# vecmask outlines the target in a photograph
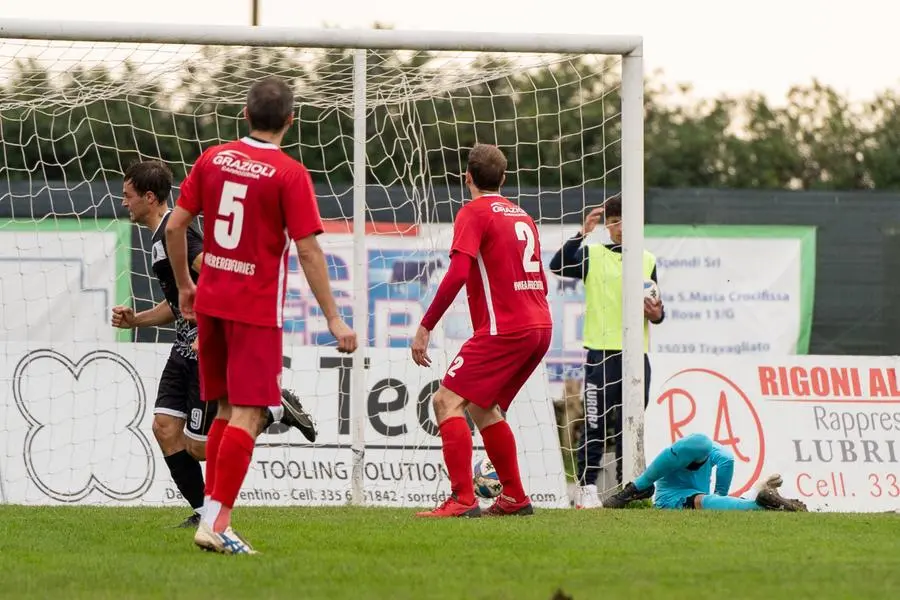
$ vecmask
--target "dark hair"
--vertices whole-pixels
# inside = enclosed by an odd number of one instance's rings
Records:
[[[148,160],[131,164],[124,173],[124,181],[130,181],[134,189],[141,195],[152,192],[160,203],[166,203],[173,185],[173,174],[169,167],[163,162],[156,160]]]
[[[500,149],[494,145],[484,144],[476,144],[468,154],[467,170],[470,174],[474,184],[479,190],[492,191],[497,191],[503,182],[507,165],[507,160]]]
[[[621,196],[620,194],[616,194],[608,198],[607,198],[603,205],[604,209],[604,214],[606,218],[613,217],[617,217],[621,219],[622,213]]]
[[[247,116],[251,129],[266,132],[278,132],[286,126],[293,110],[293,92],[286,82],[278,77],[270,76],[257,81],[250,87],[247,98]]]

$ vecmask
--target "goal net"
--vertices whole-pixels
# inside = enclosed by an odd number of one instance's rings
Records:
[[[463,180],[467,152],[477,141],[498,144],[510,161],[505,191],[539,222],[545,269],[563,241],[579,230],[585,211],[621,189],[621,57],[591,54],[370,50],[365,53],[365,96],[354,74],[354,50],[344,49],[2,39],[0,47],[0,295],[0,489],[4,503],[182,504],[151,430],[157,389],[174,335],[171,326],[126,330],[110,327],[111,308],[120,304],[145,311],[163,299],[151,267],[151,230],[132,223],[121,203],[124,170],[135,160],[160,159],[173,169],[177,186],[203,149],[248,133],[241,115],[248,86],[262,75],[279,75],[291,81],[296,93],[296,124],[285,137],[284,149],[311,170],[327,231],[321,238],[341,311],[368,346],[352,358],[339,356],[293,253],[290,259],[286,306],[284,387],[295,390],[318,424],[318,440],[311,445],[296,431],[274,426],[261,435],[239,502],[250,504],[342,505],[351,499],[355,472],[366,504],[430,507],[450,493],[430,398],[458,347],[471,331],[463,292],[433,334],[432,368],[417,368],[409,358],[409,342],[446,269],[454,217],[466,197]],[[548,273],[554,324],[553,344],[544,364],[523,389],[508,415],[516,433],[525,485],[538,507],[569,507],[585,419],[582,389],[583,284]],[[355,101],[364,97],[366,186],[353,190]],[[601,405],[601,418],[609,417],[599,481],[601,490],[615,486],[613,411],[622,407]],[[365,195],[365,232],[352,228],[354,193]],[[475,460],[485,455],[475,430]]]

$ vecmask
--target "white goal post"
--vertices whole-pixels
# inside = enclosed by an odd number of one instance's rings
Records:
[[[335,135],[352,138],[352,155],[346,159],[352,174],[352,269],[356,274],[368,272],[373,236],[367,235],[367,191],[372,191],[366,172],[373,167],[367,149],[379,132],[367,129],[374,102],[385,102],[387,80],[395,91],[415,98],[424,88],[446,93],[437,71],[429,87],[411,80],[400,71],[386,75],[379,51],[455,53],[475,62],[480,52],[500,57],[518,55],[600,55],[621,57],[620,112],[616,143],[622,164],[603,168],[604,175],[615,172],[620,181],[623,211],[623,479],[630,482],[644,469],[643,420],[644,406],[643,291],[642,254],[644,246],[643,134],[644,124],[642,37],[631,35],[581,35],[424,31],[320,29],[302,28],[24,20],[0,18],[0,47],[16,44],[11,51],[0,51],[0,69],[11,69],[13,62],[30,58],[25,52],[33,42],[36,48],[64,47],[63,42],[183,47],[190,46],[352,50],[352,61],[344,79],[350,83],[334,91],[335,97],[344,93],[348,113],[352,114],[352,130]],[[349,500],[356,505],[374,501],[365,489],[366,433],[372,410],[365,361],[376,350],[363,343],[355,354],[350,372],[350,430],[352,455]],[[366,278],[356,275],[352,283],[352,320],[355,331],[368,333],[373,316],[368,296],[370,285]],[[28,112],[45,110],[42,98],[0,96],[0,109],[24,111],[23,120],[38,118]],[[427,198],[431,185],[428,173],[410,173],[410,181],[423,180],[412,200]],[[29,142],[20,130],[20,139],[9,139],[0,131],[4,153],[21,150]],[[30,347],[47,341],[30,332],[15,340],[0,331],[0,342],[23,341]],[[446,156],[463,148],[454,141],[441,142],[439,150]],[[32,182],[43,175],[26,165],[18,174]],[[15,201],[13,192],[0,191],[0,211],[5,200]],[[541,164],[518,164],[517,169],[541,171]],[[61,100],[75,105],[86,101],[83,97],[67,96]],[[96,147],[119,144],[114,140],[93,140]],[[105,181],[107,171],[120,171],[101,165],[99,178]],[[5,371],[0,373],[0,385],[11,387]],[[4,485],[3,470],[11,468],[0,461],[0,486]],[[582,163],[602,159],[594,154],[581,157]],[[63,135],[52,128],[49,137],[58,142]],[[193,145],[217,143],[198,136]],[[1,502],[12,496],[7,480]],[[606,127],[605,123],[582,124],[582,128]],[[9,166],[0,181],[13,179]],[[136,149],[139,155],[156,156],[155,152]],[[408,159],[410,171],[421,157]],[[66,191],[81,184],[67,180]],[[404,165],[397,169],[397,180],[403,178]],[[590,183],[585,175],[579,185],[587,188]],[[430,217],[420,217],[419,224],[428,225]],[[307,126],[321,126],[324,121],[318,119]],[[565,183],[559,183],[559,193],[567,192]],[[183,158],[187,167],[196,156]],[[206,118],[196,108],[195,119]],[[338,166],[324,165],[323,173]],[[314,153],[316,149],[302,148],[304,153]],[[5,215],[15,221],[20,214]],[[75,211],[77,219],[89,218]],[[556,239],[543,244],[556,246]],[[515,199],[515,189],[506,192]],[[369,338],[361,332],[361,342]],[[0,357],[9,363],[13,357]],[[177,131],[168,135],[185,136]]]

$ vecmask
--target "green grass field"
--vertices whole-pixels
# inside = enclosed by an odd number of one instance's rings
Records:
[[[110,598],[551,599],[558,589],[573,598],[794,598],[897,598],[900,583],[900,515],[663,512],[655,510],[598,511],[540,511],[530,518],[425,521],[412,518],[411,511],[391,509],[282,509],[240,508],[234,526],[263,554],[233,557],[202,553],[191,544],[192,531],[169,528],[186,514],[178,509],[31,508],[0,505],[0,598]]]

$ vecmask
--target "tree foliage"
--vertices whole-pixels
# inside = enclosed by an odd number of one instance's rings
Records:
[[[136,158],[161,158],[182,176],[206,146],[246,133],[241,114],[243,96],[250,82],[274,72],[292,81],[298,97],[298,118],[285,139],[285,148],[307,164],[317,182],[343,185],[352,181],[353,133],[352,52],[337,50],[320,51],[249,48],[205,48],[164,77],[149,76],[136,64],[82,67],[56,74],[34,60],[19,61],[0,89],[0,138],[3,154],[0,170],[8,180],[83,181],[116,177]],[[504,58],[484,55],[468,65],[436,68],[437,57],[426,53],[400,52],[370,54],[366,145],[369,183],[407,186],[427,194],[431,185],[459,186],[467,149],[480,140],[504,147],[510,159],[510,185],[555,190],[584,186],[618,187],[620,175],[620,101],[616,65],[612,58],[601,63],[565,58],[542,68],[517,70]],[[890,90],[857,107],[820,82],[790,90],[785,107],[773,105],[763,95],[693,100],[688,87],[668,88],[650,77],[645,90],[645,179],[647,187],[696,187],[826,189],[900,188],[900,99]]]

